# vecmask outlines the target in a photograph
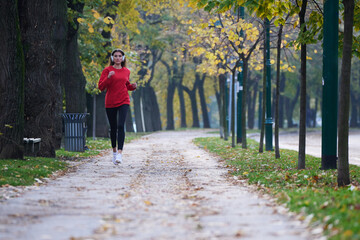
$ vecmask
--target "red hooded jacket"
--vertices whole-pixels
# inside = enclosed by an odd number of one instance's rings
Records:
[[[103,92],[106,88],[105,104],[105,108],[111,108],[118,107],[125,104],[130,104],[130,99],[128,91],[132,91],[136,89],[136,85],[130,83],[129,78],[130,74],[130,70],[124,67],[120,69],[117,69],[112,66],[108,66],[103,70],[98,84],[98,88]],[[115,71],[115,74],[108,78],[109,72]]]

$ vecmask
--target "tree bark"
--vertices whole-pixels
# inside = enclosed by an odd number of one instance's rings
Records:
[[[125,123],[126,128],[126,132],[134,132],[134,130],[132,116],[131,108],[129,106],[128,110]]]
[[[281,45],[282,39],[283,25],[280,25],[278,34],[277,49],[277,64],[276,81],[276,85],[275,104],[275,112],[274,116],[275,120],[275,132],[274,130],[275,136],[275,158],[280,158],[279,138],[279,108],[280,88],[280,70],[281,50]]]
[[[82,68],[79,56],[78,43],[78,34],[79,24],[77,19],[73,19],[73,23],[71,22],[68,23],[68,29],[66,43],[66,54],[65,58],[66,64],[65,77],[62,82],[64,89],[65,95],[66,113],[81,113],[85,112],[86,100],[86,93],[85,89],[86,81],[85,77],[83,74]],[[82,14],[84,6],[84,2],[71,0],[72,1],[68,1],[68,7],[75,12]]]
[[[167,110],[167,123],[166,130],[173,130],[175,129],[174,122],[174,118],[173,103],[174,95],[176,90],[178,74],[178,65],[177,60],[173,59],[172,63],[172,67],[165,61],[161,60],[161,61],[166,68],[168,73],[168,77],[167,96],[166,108]]]
[[[135,120],[138,132],[144,131],[149,132],[157,131],[161,130],[161,123],[160,112],[156,95],[154,90],[151,85],[151,82],[154,76],[156,63],[161,60],[162,52],[155,50],[151,50],[152,63],[150,69],[151,73],[148,82],[143,86],[139,86],[137,90],[133,95],[134,103],[134,108]],[[141,56],[141,59],[143,63],[143,68],[139,71],[140,79],[144,77],[147,73],[148,75],[147,65],[149,61],[150,55],[146,53]]]
[[[167,123],[166,130],[173,130],[175,129],[174,122],[174,117],[173,104],[174,96],[176,89],[176,85],[177,85],[174,79],[173,79],[168,82],[167,93]]]
[[[279,128],[284,128],[284,98],[283,94],[285,89],[285,75],[282,71],[281,75],[280,84],[280,88],[279,105]]]
[[[0,14],[2,19],[0,22],[0,38],[1,42],[0,49],[1,54],[0,59],[1,64],[0,67],[0,110],[1,114],[0,121],[0,159],[23,159],[24,149],[23,144],[24,122],[24,88],[25,66],[19,21],[18,5],[18,1],[0,1]]]
[[[67,27],[67,9],[66,2],[62,0],[45,1],[39,0],[19,0],[19,11],[21,32],[24,49],[26,66],[25,75],[25,129],[24,133],[25,137],[34,137],[42,139],[41,148],[39,152],[39,156],[48,157],[55,157],[55,150],[60,147],[62,132],[61,116],[60,115],[62,107],[62,97],[60,84],[61,78],[65,76],[64,67]]]
[[[306,131],[306,53],[306,44],[301,44],[301,66],[300,73],[301,77],[300,82],[300,111],[299,134],[299,146],[298,165],[298,169],[305,169],[305,165]],[[299,15],[300,21],[300,25],[302,33],[306,33],[305,16],[307,4],[307,0],[303,0],[301,8]]]
[[[262,88],[263,86],[262,104],[261,123],[260,122],[261,129],[260,136],[259,149],[259,153],[263,153],[264,144],[265,128],[265,118],[266,100],[266,59],[266,50],[265,37],[264,39],[263,58],[263,67],[264,65],[263,71]]]
[[[226,109],[225,92],[226,76],[225,74],[221,74],[220,76],[219,74],[219,80],[220,98],[219,116],[220,118],[220,137],[223,137],[225,141],[226,139],[227,141],[227,133],[226,128],[227,130],[226,123]]]
[[[206,78],[206,74],[203,74],[199,82],[198,89],[199,96],[201,109],[202,113],[203,123],[203,128],[211,128],[210,122],[209,115],[207,107],[205,94],[204,89],[204,83]]]
[[[187,127],[186,120],[186,112],[184,95],[183,84],[182,86],[184,75],[184,71],[185,65],[186,64],[182,63],[181,68],[179,79],[177,86],[178,93],[180,105],[180,113],[181,121],[180,126],[181,128],[185,128]]]
[[[246,123],[247,115],[246,117],[247,101],[247,94],[248,90],[247,88],[248,68],[248,61],[250,57],[250,53],[247,58],[243,58],[243,87],[242,106],[242,115],[241,113],[242,119],[241,125],[242,131],[242,148],[245,149],[247,148],[247,134]]]
[[[285,101],[286,114],[287,122],[287,127],[289,128],[291,128],[297,125],[293,123],[293,112],[295,108],[297,102],[300,94],[300,86],[298,83],[297,88],[295,95],[293,99],[287,98],[289,97],[284,97]]]
[[[199,73],[195,73],[195,79],[196,79],[193,85],[193,89],[191,91],[188,87],[184,86],[182,87],[189,96],[191,102],[192,114],[193,118],[193,122],[192,127],[195,128],[199,128],[200,126],[198,114],[197,102],[196,95],[197,86],[198,80],[200,77]]]
[[[254,129],[255,123],[255,109],[257,96],[258,88],[258,79],[257,77],[254,79],[250,79],[249,83],[253,83],[252,91],[250,91],[250,87],[249,86],[248,101],[248,128],[250,129]],[[248,78],[250,75],[249,73],[249,75]]]
[[[350,101],[349,97],[350,93],[351,64],[352,54],[353,23],[354,11],[354,0],[343,0],[344,8],[344,37],[343,54],[339,90],[339,115],[338,134],[339,138],[338,145],[338,174],[337,178],[338,186],[344,186],[350,184],[349,164],[348,153],[348,143],[349,127],[348,123],[349,119],[349,106]]]

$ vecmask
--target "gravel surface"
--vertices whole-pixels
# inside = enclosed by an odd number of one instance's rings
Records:
[[[272,199],[254,192],[246,183],[229,176],[223,162],[192,143],[192,139],[199,136],[211,136],[201,130],[160,132],[145,136],[125,146],[122,164],[115,166],[111,161],[111,152],[109,151],[98,157],[84,161],[64,176],[60,176],[43,184],[25,189],[20,188],[16,197],[0,201],[0,239],[69,239],[73,240],[80,239],[285,239],[310,239],[321,238],[317,229],[308,229],[304,221],[300,221],[298,217],[287,212],[285,208],[275,205]]]

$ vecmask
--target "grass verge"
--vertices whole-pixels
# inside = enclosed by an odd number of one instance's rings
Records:
[[[241,146],[231,147],[231,141],[225,141],[221,138],[211,138],[199,138],[195,139],[195,143],[207,150],[216,154],[226,161],[227,166],[232,174],[240,179],[245,179],[250,184],[258,185],[259,189],[265,191],[276,198],[278,202],[284,204],[292,211],[301,214],[311,220],[311,226],[322,229],[324,234],[331,239],[360,239],[360,167],[352,165],[350,167],[351,185],[343,188],[337,187],[337,170],[320,170],[321,159],[307,155],[306,158],[306,170],[297,170],[298,152],[290,150],[280,150],[281,158],[276,160],[273,152],[258,153],[258,142],[248,139],[248,149],[242,149]]]
[[[56,158],[31,157],[25,156],[23,160],[0,160],[0,186],[5,186],[9,185],[14,186],[26,186],[33,185],[37,179],[47,178],[48,177],[55,172],[61,170],[65,170],[70,166],[65,160],[71,160],[75,161],[98,155],[102,150],[111,149],[111,143],[109,138],[99,138],[95,140],[91,138],[87,138],[87,145],[89,150],[82,152],[73,152],[65,151],[63,148],[56,151]],[[148,133],[126,133],[126,137],[125,142],[127,143]]]

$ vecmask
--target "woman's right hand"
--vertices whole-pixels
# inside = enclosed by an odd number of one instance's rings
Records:
[[[111,76],[115,74],[115,72],[114,71],[110,71],[108,75],[108,78],[112,77]]]

